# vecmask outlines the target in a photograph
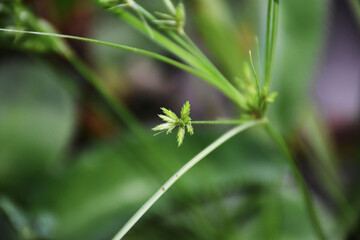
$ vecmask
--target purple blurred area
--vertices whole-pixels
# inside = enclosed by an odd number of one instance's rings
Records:
[[[360,107],[360,23],[356,18],[355,14],[352,10],[347,2],[342,0],[335,0],[331,8],[330,18],[326,40],[324,43],[324,52],[316,80],[316,98],[319,102],[320,108],[324,116],[334,129],[338,131],[351,129],[358,125],[359,121]]]

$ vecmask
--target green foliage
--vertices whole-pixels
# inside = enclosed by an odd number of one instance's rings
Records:
[[[158,12],[154,13],[162,19],[158,20],[154,20],[155,23],[159,24],[160,28],[168,29],[177,31],[180,34],[184,34],[184,28],[186,20],[186,16],[184,4],[181,1],[176,8],[170,0],[164,0],[164,2],[170,12],[170,14],[169,14]]]
[[[21,60],[15,59],[1,60],[0,71],[1,76],[0,81],[0,103],[0,142],[3,144],[0,152],[0,189],[14,190],[27,186],[29,189],[36,188],[36,184],[28,185],[28,180],[35,175],[39,177],[46,174],[48,168],[56,168],[61,166],[60,162],[61,158],[60,154],[66,147],[73,133],[75,121],[75,107],[72,99],[61,84],[66,80],[66,76],[62,75],[55,71],[48,65],[40,61],[32,59]],[[51,95],[51,101],[48,100]]]
[[[106,237],[128,218],[158,185],[158,180],[163,181],[162,176],[172,173],[183,164],[184,159],[192,159],[158,190],[144,211],[134,215],[135,221],[130,221],[130,227],[184,174],[198,162],[244,129],[268,123],[265,117],[268,104],[275,101],[277,94],[270,92],[270,87],[276,42],[279,1],[270,0],[267,41],[264,57],[266,62],[261,65],[259,47],[249,52],[249,61],[245,61],[236,49],[235,26],[226,25],[226,21],[234,21],[229,15],[218,14],[208,25],[216,25],[217,30],[212,45],[218,49],[215,59],[228,71],[226,76],[195,46],[185,32],[185,9],[181,1],[176,6],[169,0],[162,1],[169,13],[157,12],[151,13],[135,1],[97,0],[100,4],[123,19],[176,58],[175,60],[153,52],[97,40],[57,34],[52,27],[46,27],[27,10],[13,0],[5,3],[6,18],[19,17],[24,10],[30,16],[15,24],[6,25],[8,33],[0,35],[1,39],[8,45],[37,52],[55,52],[66,57],[108,102],[135,137],[129,141],[131,146],[125,144],[127,138],[122,135],[122,143],[100,147],[94,142],[80,157],[66,156],[75,164],[64,167],[64,171],[52,178],[42,175],[43,189],[37,190],[22,188],[32,194],[33,202],[27,199],[25,205],[36,205],[37,223],[48,238],[63,239],[101,239]],[[182,180],[176,191],[168,192],[172,196],[157,206],[156,213],[146,217],[128,237],[132,239],[221,239],[316,239],[312,227],[317,224],[316,209],[312,204],[307,188],[293,163],[286,146],[279,136],[275,137],[288,159],[307,204],[305,210],[299,189],[293,190],[293,186],[282,184],[285,173],[284,165],[278,160],[282,158],[274,149],[273,143],[260,133],[253,131],[252,135],[230,142],[212,158]],[[216,140],[206,148],[200,151],[208,142],[218,134],[211,129],[198,136],[193,136],[180,152],[164,138],[149,141],[133,116],[115,99],[111,97],[94,74],[72,54],[60,37],[96,43],[142,54],[166,62],[191,73],[217,88],[237,105],[242,114],[242,118],[228,121],[203,121],[196,124],[233,124],[237,126]],[[163,108],[159,117],[166,122],[157,126],[152,130],[169,133],[178,127],[177,138],[178,146],[182,145],[186,133],[195,134],[192,125],[197,123],[190,118],[190,102],[183,104],[179,118],[173,111]],[[16,151],[8,147],[16,141],[11,140],[11,134],[17,135],[16,114],[12,114],[12,105],[5,106],[5,113],[13,116],[0,119],[0,140],[5,143],[5,148]],[[59,123],[69,124],[69,115],[62,112],[62,117],[50,118],[53,127],[48,128],[42,118],[36,126],[36,121],[23,120],[32,126],[31,140],[41,139],[44,132],[50,135]],[[33,154],[24,150],[20,164],[8,165],[9,158],[2,158],[0,173],[5,173],[4,184],[15,178],[18,182],[23,176],[7,177],[6,166],[15,169],[27,160],[31,163],[37,162],[26,156]],[[53,139],[42,143],[45,153],[53,142],[57,147],[46,159],[51,159],[59,153],[57,142],[64,149],[64,142],[52,136],[43,139]],[[209,1],[202,1],[202,8],[211,5],[213,13],[221,7],[231,10],[226,1]],[[33,173],[31,168],[25,169],[30,174],[46,171],[42,162]],[[337,239],[340,231],[335,236],[329,229],[327,222],[322,222],[328,234]],[[148,168],[157,173],[156,180],[148,176]],[[298,77],[290,74],[286,80],[292,79],[292,84],[285,85],[291,87]],[[292,67],[303,70],[309,67],[296,64]],[[171,162],[166,156],[164,162],[157,154],[171,156]],[[68,137],[69,129],[62,129],[61,133]],[[22,30],[34,30],[32,37]],[[317,225],[317,234],[321,237],[321,226]],[[279,90],[279,97],[290,94]],[[312,223],[308,218],[306,210],[311,214]],[[288,64],[282,71],[290,72]],[[307,46],[300,46],[298,51],[304,50]],[[292,29],[299,29],[292,22]],[[0,151],[6,157],[10,155]],[[194,198],[201,199],[196,203]],[[165,215],[168,221],[162,220]]]
[[[308,91],[312,86],[312,80],[318,68],[318,62],[320,61],[326,34],[326,27],[329,16],[329,3],[325,0],[315,1],[309,0],[303,0],[292,4],[288,1],[281,1],[281,19],[279,29],[279,42],[278,51],[275,56],[275,62],[273,74],[272,90],[279,93],[276,101],[269,110],[268,115],[283,133],[290,137],[298,128],[302,123],[303,112],[308,109],[308,100],[309,96]],[[308,17],[301,19],[303,16]]]
[[[187,36],[183,28],[185,15],[184,7],[181,3],[175,8],[171,1],[165,1],[165,4],[171,13],[174,15],[172,21],[167,14],[158,14],[154,15],[132,0],[130,5],[126,3],[133,11],[127,11],[124,5],[119,5],[106,1],[99,1],[99,3],[108,8],[108,9],[121,17],[142,33],[146,34],[150,39],[182,60],[199,73],[198,76],[220,90],[226,95],[247,114],[255,118],[261,118],[266,107],[260,108],[260,105],[267,105],[266,96],[261,98],[259,94],[255,98],[249,101],[248,95],[252,95],[247,87],[236,88],[208,59]],[[178,31],[174,32],[170,29],[163,27],[165,16],[167,24],[171,23],[177,27]],[[268,94],[269,85],[266,85],[264,94]],[[254,106],[253,102],[257,102]],[[160,19],[156,17],[158,15]]]
[[[31,224],[27,215],[17,206],[9,199],[5,197],[0,195],[0,212],[2,211],[1,210],[6,213],[9,217],[9,219],[19,235],[24,239],[41,239],[39,235],[33,230]]]
[[[37,18],[31,11],[22,5],[20,1],[10,1],[12,2],[5,5],[2,4],[3,11],[0,11],[0,15],[4,18],[0,27],[4,28],[22,30],[28,30],[51,33],[55,33],[55,30],[49,23],[42,19]],[[51,38],[43,36],[31,37],[26,34],[19,34],[15,35],[9,34],[0,35],[0,43],[10,42],[13,40],[12,46],[15,48],[35,52],[42,53],[46,53],[52,51],[62,55],[66,56],[71,54],[70,50],[64,42],[59,38]]]

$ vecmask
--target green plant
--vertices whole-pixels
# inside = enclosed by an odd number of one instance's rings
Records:
[[[159,54],[131,47],[91,39],[52,33],[44,28],[36,28],[33,32],[11,29],[0,29],[5,32],[24,34],[23,33],[60,38],[67,38],[95,43],[130,51],[141,54],[160,60],[189,72],[204,80],[221,91],[237,105],[242,114],[241,118],[233,120],[223,121],[196,122],[190,119],[190,103],[185,103],[180,118],[167,109],[163,109],[165,115],[159,116],[168,123],[152,129],[171,132],[175,127],[179,127],[178,134],[178,146],[184,140],[185,129],[191,134],[193,133],[192,124],[229,124],[237,126],[225,134],[191,160],[161,187],[149,201],[135,214],[114,239],[121,239],[141,217],[163,194],[170,187],[185,173],[206,156],[232,137],[248,128],[260,125],[265,126],[270,135],[283,151],[297,181],[303,192],[305,201],[313,224],[320,239],[326,239],[318,220],[306,185],[293,160],[285,142],[274,129],[266,118],[266,111],[269,105],[275,98],[276,94],[270,93],[272,72],[276,45],[279,16],[279,0],[269,0],[266,41],[265,61],[261,66],[259,57],[253,58],[251,50],[249,54],[249,63],[244,64],[242,75],[229,81],[196,46],[184,32],[185,13],[183,4],[174,5],[168,0],[163,0],[169,12],[152,14],[134,1],[130,0],[124,2],[107,0],[98,2],[121,17],[160,46],[173,54],[183,62],[177,61]],[[66,54],[79,69],[83,69],[70,53]],[[132,126],[132,120],[129,118],[129,126]],[[85,75],[88,75],[88,71],[84,70]],[[63,50],[59,52],[69,52]]]
[[[352,5],[352,7],[353,11],[357,18],[357,21],[360,22],[360,1],[356,0],[349,0],[350,5]]]
[[[264,118],[268,103],[274,101],[276,94],[269,95],[277,36],[279,16],[279,0],[274,1],[270,0],[268,6],[268,18],[266,48],[266,55],[264,81],[263,87],[261,88],[259,78],[253,62],[251,51],[249,52],[252,74],[250,72],[248,65],[245,65],[244,70],[245,81],[240,81],[239,88],[234,91],[231,82],[226,79],[206,58],[196,47],[187,36],[183,30],[184,16],[182,3],[177,8],[169,1],[164,1],[169,10],[173,14],[172,23],[178,28],[168,30],[165,28],[163,20],[159,20],[133,1],[126,1],[126,5],[117,5],[110,8],[135,27],[147,34],[157,43],[182,59],[195,69],[199,69],[205,75],[212,75],[212,79],[204,79],[222,91],[236,103],[237,103],[243,112],[243,119],[250,119],[248,123]],[[269,133],[279,145],[288,160],[295,177],[303,192],[310,216],[320,239],[325,239],[325,235],[318,220],[311,198],[304,181],[296,166],[286,145],[282,139],[267,121],[262,120],[251,125],[266,124]],[[201,153],[193,159],[182,169],[176,174],[149,200],[119,232],[114,239],[121,239],[127,232],[137,221],[176,180],[179,177],[205,156]],[[176,115],[163,108],[164,113],[168,116],[159,116],[169,123],[160,125],[153,130],[168,130],[169,133],[174,128],[179,125]],[[117,7],[129,7],[140,16],[138,20],[127,12]],[[184,134],[184,124],[180,124],[178,136],[178,144],[181,145]],[[157,27],[165,32],[158,32],[149,26],[147,20],[153,23]],[[217,141],[214,144],[209,146],[210,151],[214,151]],[[101,1],[105,6],[109,7],[109,1]],[[174,40],[178,45],[169,42],[169,38]],[[226,134],[219,139],[227,139],[228,134]],[[181,50],[188,50],[187,55]]]

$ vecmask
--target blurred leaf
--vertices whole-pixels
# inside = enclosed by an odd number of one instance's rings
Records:
[[[283,179],[285,167],[281,156],[258,130],[236,137],[211,155],[185,176],[135,227],[126,238],[131,239],[234,239],[263,239],[271,236],[275,239],[313,239],[314,235],[299,192],[288,178]],[[124,135],[117,141],[89,144],[80,156],[66,156],[73,165],[51,177],[41,179],[45,188],[35,191],[31,188],[21,191],[11,190],[20,196],[31,212],[36,215],[38,230],[51,239],[108,239],[118,230],[148,197],[176,170],[219,135],[218,129],[200,127],[195,130],[200,134],[188,139],[180,151],[168,135],[151,140],[147,145],[166,157],[157,159],[146,151],[138,139]],[[54,171],[58,170],[57,162],[71,136],[75,116],[73,102],[57,83],[61,77],[44,64],[6,59],[0,66],[0,188],[32,184],[49,167]],[[273,110],[273,116],[285,131],[294,128],[302,111],[309,78],[318,53],[326,14],[325,1],[315,2],[282,2],[282,31],[280,35],[277,71],[274,82],[279,95]],[[239,43],[246,40],[236,37],[238,30],[229,14],[233,5],[227,5],[225,1],[198,0],[194,13],[212,55],[229,75],[238,76],[243,59]],[[107,37],[113,42],[125,39],[133,44],[135,40],[145,45],[150,41],[128,35],[128,29],[123,30],[120,21],[115,19],[95,21],[94,35],[102,39]],[[118,68],[123,60],[120,52],[93,46],[94,57],[101,69]],[[341,239],[342,232],[333,233],[330,229],[335,229],[332,216],[324,216],[327,232],[335,239]],[[39,47],[46,47],[46,42],[37,41]],[[27,46],[34,51],[36,44]],[[71,1],[64,1],[64,9]],[[250,32],[239,37],[252,36]]]
[[[0,212],[2,211],[1,210],[8,216],[9,220],[18,233],[21,238],[26,240],[39,239],[39,238],[38,234],[33,231],[29,218],[25,214],[22,210],[17,207],[14,203],[7,198],[3,196],[0,196]]]
[[[74,109],[74,104],[69,96],[57,81],[61,78],[45,64],[28,60],[13,58],[1,62],[0,69],[0,164],[0,187],[2,188],[6,186],[19,187],[23,184],[28,185],[32,184],[26,181],[30,179],[37,179],[40,172],[44,172],[51,166],[56,166],[56,161],[71,137],[73,129],[75,116]]]
[[[248,49],[244,52],[240,43],[244,43],[244,38],[249,36],[241,36],[241,40],[238,39],[238,30],[234,20],[232,17],[232,13],[229,8],[230,7],[225,1],[211,0],[199,0],[192,2],[193,8],[192,7],[194,19],[197,24],[203,39],[215,61],[222,67],[230,78],[230,80],[234,80],[235,77],[242,77],[242,71],[241,67],[247,55]]]
[[[305,0],[292,2],[288,1],[282,1],[280,8],[280,18],[279,35],[275,65],[275,72],[273,80],[273,90],[279,93],[279,94],[273,106],[269,108],[271,117],[281,128],[283,132],[288,134],[297,127],[307,103],[308,93],[308,89],[310,85],[310,81],[314,75],[319,59],[320,54],[322,51],[322,44],[325,35],[328,3],[324,0],[317,1]]]
[[[110,237],[165,180],[155,181],[146,159],[141,158],[136,152],[142,147],[139,143],[123,139],[122,143],[110,143],[93,145],[76,160],[76,164],[49,184],[45,196],[38,196],[39,219],[42,219],[42,212],[47,213],[55,218],[54,225],[47,230],[58,239],[100,239],[104,237]],[[133,230],[134,239],[143,239],[148,236],[149,231],[153,232],[153,239],[158,239],[171,233],[166,229],[186,229],[185,235],[191,232],[198,239],[210,239],[212,233],[215,240],[217,236],[231,236],[227,231],[234,224],[229,224],[236,219],[236,212],[232,213],[232,205],[227,206],[227,196],[222,201],[220,195],[227,193],[230,202],[242,187],[268,185],[282,170],[282,162],[272,158],[266,151],[266,147],[260,152],[257,147],[252,147],[254,142],[248,137],[242,138],[238,137],[204,160],[207,163],[201,164],[188,174],[172,189],[161,200],[150,213],[145,216]],[[155,165],[160,165],[169,176],[201,149],[203,144],[214,138],[219,133],[211,133],[189,139],[189,143],[185,143],[181,152],[173,141],[168,141],[167,137],[159,138],[158,142],[152,142],[154,147],[158,144],[163,147],[161,153],[168,157],[172,169],[168,169],[157,159],[151,159]],[[203,232],[201,226],[210,226],[214,224],[220,228],[207,232]],[[151,221],[158,218],[162,220],[156,224]],[[187,214],[178,215],[180,209]],[[228,221],[227,227],[220,227]],[[222,213],[226,208],[229,214]],[[192,217],[193,224],[188,224]]]
[[[42,53],[46,53],[54,51],[62,55],[70,55],[71,51],[67,46],[63,39],[37,35],[33,36],[24,34],[16,33],[2,32],[0,35],[0,39],[1,47],[6,49],[10,48],[23,50],[31,52]],[[6,29],[7,28],[21,30],[35,31],[51,33],[56,33],[54,27],[47,21],[37,17],[28,9],[24,6],[20,2],[13,2],[5,4],[0,4],[0,13],[1,27]]]
[[[51,181],[46,192],[46,196],[40,198],[40,210],[46,206],[50,207],[44,211],[39,211],[38,217],[41,221],[44,213],[49,214],[54,217],[55,221],[46,231],[51,233],[57,239],[99,239],[92,237],[101,233],[108,237],[119,227],[134,210],[141,203],[155,190],[153,179],[148,177],[143,166],[139,165],[138,160],[134,154],[126,149],[126,147],[121,144],[115,147],[104,145],[95,146],[86,151],[76,160],[76,164],[63,174],[59,175],[54,181]]]

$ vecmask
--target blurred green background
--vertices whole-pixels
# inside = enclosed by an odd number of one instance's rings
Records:
[[[0,239],[47,239],[92,240],[111,239],[120,228],[149,197],[179,168],[224,132],[228,127],[196,126],[194,136],[186,138],[183,146],[178,149],[174,135],[152,136],[151,128],[159,122],[160,107],[166,107],[178,112],[185,101],[190,100],[192,120],[213,120],[219,118],[235,118],[237,114],[235,106],[215,89],[198,79],[180,70],[148,58],[112,48],[74,41],[62,41],[37,36],[8,34],[0,32]],[[275,103],[271,105],[269,117],[286,138],[313,195],[322,224],[329,239],[360,239],[360,131],[359,126],[360,74],[360,23],[355,1],[304,1],[281,1],[279,37],[275,68],[273,90],[279,93]],[[307,240],[316,239],[299,190],[275,143],[258,127],[234,138],[210,155],[181,179],[139,222],[124,239],[158,239],[255,240],[260,239]],[[187,32],[198,45],[226,76],[238,76],[247,57],[248,51],[254,48],[254,37],[258,36],[262,48],[264,47],[267,0],[184,0],[187,10]],[[55,31],[65,34],[88,37],[143,48],[172,56],[91,0],[74,0],[26,1],[0,0],[0,27],[39,31]],[[162,1],[139,1],[152,10],[164,8]]]

